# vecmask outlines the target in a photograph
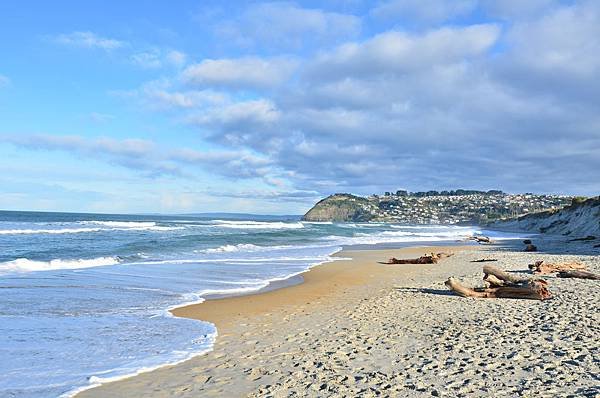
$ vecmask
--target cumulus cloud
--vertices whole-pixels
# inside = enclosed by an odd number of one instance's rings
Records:
[[[183,71],[182,78],[186,83],[196,86],[212,87],[239,88],[270,88],[275,87],[283,83],[291,74],[294,70],[297,63],[292,60],[284,57],[267,59],[255,57],[245,57],[247,58],[229,59],[206,59],[199,63],[190,66]]]
[[[474,11],[478,4],[477,0],[455,0],[451,1],[445,0],[386,0],[379,3],[371,10],[371,14],[377,18],[386,19],[391,19],[407,21],[411,23],[437,23],[449,20],[455,17],[464,15]]]
[[[209,89],[181,88],[177,88],[168,80],[160,80],[148,81],[137,89],[131,90],[112,91],[115,96],[134,99],[143,105],[153,110],[164,110],[176,108],[181,108],[186,109],[211,106],[216,105],[222,105],[230,103],[230,96],[226,93]]]
[[[580,5],[564,7],[535,20],[516,24],[509,34],[507,39],[511,47],[511,57],[510,62],[513,67],[524,68],[530,68],[547,77],[552,74],[557,79],[568,79],[575,78],[580,79],[588,84],[597,81],[600,71],[600,15],[600,5],[596,2],[586,2]]]
[[[541,15],[542,14],[552,8],[560,6],[560,0],[529,0],[525,1],[519,0],[504,0],[500,1],[494,0],[480,0],[483,10],[492,16],[510,20],[529,18]]]
[[[243,46],[251,46],[268,44],[269,48],[287,48],[300,49],[315,43],[334,43],[338,40],[356,36],[361,30],[361,20],[357,16],[334,12],[330,12],[314,8],[304,8],[290,2],[265,2],[251,4],[239,14],[230,19],[220,23],[217,28],[218,34],[223,38],[231,40]]]
[[[89,31],[76,31],[76,32],[60,34],[53,38],[55,42],[63,45],[77,47],[93,49],[101,49],[107,51],[113,50],[126,46],[125,42],[114,39],[103,37]]]
[[[500,33],[499,26],[491,24],[482,24],[463,27],[446,27],[429,31],[424,34],[412,35],[396,31],[390,31],[379,34],[372,38],[361,43],[351,42],[343,45],[331,52],[320,56],[309,68],[308,73],[313,76],[338,79],[342,77],[357,77],[383,73],[400,74],[423,68],[429,69],[435,65],[446,65],[453,62],[462,62],[470,57],[484,53],[494,44]]]
[[[325,47],[320,51],[294,59],[293,68],[285,63],[290,57],[259,56],[202,60],[167,81],[141,87],[136,93],[147,101],[166,108],[198,130],[199,138],[223,150],[209,153],[178,150],[163,160],[183,168],[193,164],[226,176],[261,179],[273,186],[285,186],[288,191],[327,193],[346,191],[366,194],[391,189],[448,189],[457,187],[589,194],[600,190],[600,181],[596,175],[600,162],[600,58],[599,3],[585,0],[562,4],[538,1],[536,8],[512,10],[520,15],[506,23],[499,17],[499,22],[440,26],[414,31],[392,29]],[[444,6],[453,7],[460,3],[448,2]],[[470,11],[458,11],[453,15],[459,16]]]

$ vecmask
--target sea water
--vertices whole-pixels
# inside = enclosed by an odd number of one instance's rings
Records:
[[[274,281],[284,281],[320,263],[332,260],[331,255],[347,245],[388,243],[404,246],[420,242],[452,242],[479,232],[476,228],[452,226],[407,226],[390,224],[330,223],[309,223],[293,219],[271,218],[229,220],[189,216],[157,216],[14,212],[0,212],[0,396],[37,397],[69,396],[76,391],[108,381],[182,361],[210,350],[218,332],[211,323],[173,317],[168,310],[188,303],[202,302],[206,296],[245,294],[260,290]]]

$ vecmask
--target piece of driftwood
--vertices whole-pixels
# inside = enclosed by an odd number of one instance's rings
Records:
[[[570,239],[569,242],[580,241],[587,241],[596,240],[597,238],[597,237],[592,235],[588,235],[588,236],[580,238]]]
[[[493,287],[482,289],[473,289],[460,284],[456,279],[451,277],[445,282],[446,286],[459,295],[464,297],[487,298],[508,298],[529,299],[544,300],[552,297],[547,288],[547,283],[542,280],[531,280],[528,284],[521,286],[509,286]]]
[[[499,260],[495,259],[492,259],[482,258],[484,259],[472,260],[471,262],[476,263],[491,262],[495,262]]]
[[[535,274],[548,274],[556,272],[564,271],[577,270],[586,270],[586,265],[581,263],[575,262],[564,263],[556,264],[544,262],[545,261],[541,260],[536,262],[533,264],[529,264],[529,269]]]
[[[437,264],[439,260],[449,257],[453,255],[453,253],[446,253],[440,252],[442,253],[432,253],[429,255],[425,255],[418,258],[407,259],[403,259],[391,258],[384,264]]]
[[[527,244],[525,248],[525,252],[535,252],[537,251],[537,247],[535,245],[531,244]]]
[[[498,268],[491,265],[487,265],[483,267],[484,277],[484,281],[490,275],[492,275],[508,284],[516,285],[517,284],[525,284],[530,282],[532,280],[529,278],[520,276],[506,272]]]
[[[566,270],[564,271],[559,271],[557,276],[563,278],[576,278],[583,279],[600,280],[600,275],[595,274],[587,271],[577,270]]]
[[[498,278],[494,275],[485,275],[484,278],[484,282],[486,286],[486,287],[490,288],[507,286],[507,282],[502,280]]]
[[[472,240],[477,242],[478,243],[484,243],[488,244],[493,242],[492,241],[489,237],[483,236],[473,236],[466,239],[468,240]]]

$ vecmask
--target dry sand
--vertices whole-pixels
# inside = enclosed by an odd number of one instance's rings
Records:
[[[450,294],[442,283],[451,275],[473,285],[481,284],[482,264],[469,261],[491,256],[500,260],[494,264],[504,269],[526,272],[527,264],[537,259],[552,261],[583,260],[594,272],[600,272],[600,257],[593,256],[522,253],[494,247],[468,247],[420,248],[396,250],[345,251],[337,256],[352,257],[353,261],[338,261],[319,266],[304,275],[305,283],[256,295],[216,300],[175,310],[175,314],[214,322],[220,332],[213,352],[175,366],[167,367],[82,392],[78,397],[187,397],[210,396],[236,397],[341,396],[549,396],[600,396],[600,326],[598,281],[547,278],[555,298],[543,302],[526,300],[461,298]],[[376,263],[391,257],[413,257],[432,251],[455,251],[456,255],[436,265],[382,265]]]

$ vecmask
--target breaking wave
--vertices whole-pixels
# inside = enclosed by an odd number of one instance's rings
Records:
[[[217,227],[225,228],[244,229],[299,229],[304,228],[304,224],[300,222],[272,222],[250,221],[239,221],[219,220],[215,220],[213,225]]]
[[[66,269],[77,269],[111,265],[115,265],[121,262],[118,257],[97,257],[99,258],[85,259],[71,259],[73,260],[56,259],[48,261],[38,261],[25,258],[19,258],[8,262],[0,263],[0,272],[25,272],[42,271]]]

